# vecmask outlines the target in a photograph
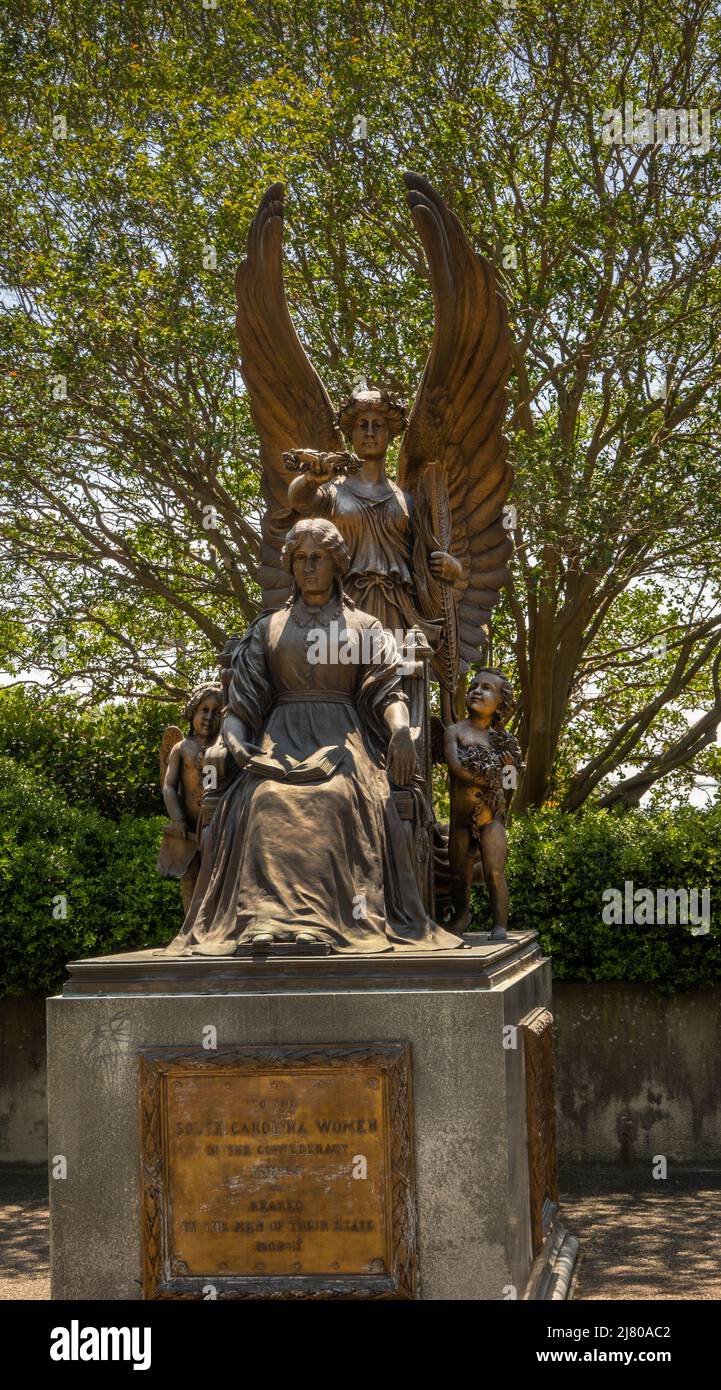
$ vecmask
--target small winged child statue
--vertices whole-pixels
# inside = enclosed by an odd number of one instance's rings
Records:
[[[205,683],[192,690],[182,715],[190,722],[186,737],[177,726],[169,726],[164,732],[160,752],[160,770],[162,794],[170,819],[164,830],[156,868],[162,876],[180,878],[184,910],[188,910],[200,867],[200,835],[202,831],[203,789],[203,767],[208,746],[214,742],[220,730],[223,695],[221,684]]]

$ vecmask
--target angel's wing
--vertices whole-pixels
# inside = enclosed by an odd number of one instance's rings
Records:
[[[279,182],[267,189],[248,231],[247,256],[238,269],[235,282],[237,305],[236,326],[241,352],[241,372],[249,394],[252,420],[260,438],[263,498],[267,509],[262,520],[261,562],[259,572],[264,608],[279,608],[290,593],[290,579],[280,564],[280,549],[287,531],[297,518],[287,505],[288,474],[284,469],[283,452],[306,447],[323,451],[342,451],[345,446],[327,392],[300,343],[288,309],[282,275],[282,244],[284,201],[284,187]]]
[[[452,513],[453,552],[464,566],[458,605],[459,654],[462,670],[480,657],[479,647],[484,641],[491,612],[508,577],[507,564],[513,545],[503,522],[503,506],[513,481],[506,439],[502,432],[506,406],[506,386],[511,364],[506,306],[495,288],[491,264],[473,250],[459,222],[427,180],[416,174],[404,173],[409,206],[426,255],[434,297],[435,317],[434,339],[414,403],[399,459],[398,484],[413,496],[417,492],[424,465],[437,459],[443,467]]]
[[[176,726],[168,726],[163,732],[159,753],[160,779],[161,791],[164,785],[168,764],[173,747],[179,742],[183,740],[184,736],[180,728]]]

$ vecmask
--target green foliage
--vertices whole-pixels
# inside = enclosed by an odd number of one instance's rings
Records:
[[[173,700],[213,667],[216,649],[257,610],[258,452],[234,341],[232,280],[259,197],[277,179],[287,184],[284,275],[297,328],[336,404],[358,371],[411,397],[431,341],[432,299],[399,174],[406,167],[427,175],[458,214],[477,248],[492,257],[509,307],[515,346],[510,419],[518,519],[512,589],[495,616],[494,650],[520,692],[518,735],[529,767],[515,804],[537,804],[550,793],[572,810],[645,765],[680,796],[697,776],[717,777],[718,753],[708,729],[682,744],[690,718],[717,703],[713,661],[721,647],[718,544],[721,473],[718,322],[721,305],[721,145],[608,145],[603,111],[624,106],[715,109],[720,32],[717,6],[691,6],[682,24],[661,0],[616,12],[600,0],[579,6],[568,0],[410,4],[405,0],[224,0],[213,9],[152,0],[7,0],[0,13],[0,404],[5,432],[0,458],[0,667],[21,678],[36,667],[62,689],[84,682],[94,701],[162,689]],[[660,633],[668,637],[668,656],[648,655]],[[367,117],[367,140],[353,139],[356,116]]]
[[[704,811],[693,808],[659,813],[590,811],[572,817],[554,809],[514,817],[509,828],[509,881],[512,930],[538,929],[543,949],[552,956],[555,979],[650,981],[662,995],[706,985],[721,979],[721,806]],[[608,925],[602,919],[605,889],[623,890],[628,879],[638,888],[711,889],[711,929],[708,935],[693,936],[688,925]],[[487,927],[484,894],[476,897],[474,926]]]
[[[124,709],[104,711],[95,719],[49,701],[34,701],[32,710],[22,707],[23,695],[6,690],[0,698],[0,993],[50,993],[60,989],[68,959],[164,944],[179,930],[182,919],[179,885],[160,878],[154,869],[163,817],[140,813],[145,804],[154,809],[158,793],[153,766],[157,737],[147,740],[147,723],[139,720],[130,747],[123,744],[122,732],[133,728]],[[509,828],[509,877],[513,930],[537,929],[557,979],[647,981],[663,995],[711,983],[721,977],[721,806],[658,813],[589,811],[573,817],[554,809],[514,817]],[[603,892],[629,881],[637,888],[711,888],[711,933],[693,937],[688,926],[607,925],[602,920]],[[485,895],[476,894],[474,926],[486,927]],[[53,916],[58,894],[67,899],[67,918]],[[32,764],[24,767],[6,754],[10,746]],[[104,771],[92,778],[94,760]]]
[[[109,949],[110,921],[140,934],[179,911],[177,889],[153,877],[155,823],[130,822],[158,810],[155,757],[166,710],[145,702],[137,713],[101,702],[158,692],[174,700],[214,667],[216,649],[256,611],[258,452],[234,343],[232,278],[259,195],[277,178],[287,183],[286,284],[297,327],[336,403],[358,371],[410,397],[432,338],[432,300],[399,175],[404,166],[428,175],[461,218],[477,248],[493,258],[511,313],[515,366],[511,419],[518,519],[512,593],[497,610],[493,648],[521,693],[518,732],[529,763],[527,802],[552,794],[572,810],[645,764],[677,794],[720,770],[713,728],[680,746],[693,712],[718,708],[721,421],[719,370],[721,147],[611,148],[601,140],[602,112],[608,107],[714,107],[720,28],[715,8],[697,7],[682,26],[660,0],[620,16],[598,1],[579,7],[566,0],[410,5],[406,1],[222,0],[215,11],[158,0],[7,0],[0,18],[0,359],[4,441],[0,456],[0,667],[21,679],[39,669],[57,687],[85,691],[101,712],[81,714],[73,704],[0,695],[0,753],[3,763],[3,919],[36,935],[39,959],[57,932],[57,963],[82,949]],[[554,814],[514,822],[511,859],[516,925],[542,920],[559,975],[656,979],[660,988],[680,988],[714,965],[716,942],[674,929],[604,928],[599,894],[616,881],[704,884],[714,861],[714,813],[584,817],[577,826]],[[65,873],[77,891],[66,924],[45,913]],[[368,141],[353,140],[355,115],[368,116]],[[14,815],[28,824],[21,845]],[[662,632],[669,651],[652,654]]]
[[[76,808],[95,808],[100,815],[116,820],[124,816],[151,816],[162,812],[159,778],[158,752],[163,730],[169,723],[182,724],[178,707],[146,700],[138,704],[109,704],[97,709],[84,709],[75,698],[47,694],[33,695],[21,688],[0,689],[0,757],[11,758],[52,785]]]
[[[183,918],[178,884],[158,877],[154,867],[160,835],[161,818],[108,820],[94,810],[71,806],[58,788],[37,772],[23,768],[6,756],[0,759],[0,994],[55,993],[61,988],[68,959],[165,944],[179,929]],[[67,917],[53,915],[61,910],[60,895],[66,899]]]

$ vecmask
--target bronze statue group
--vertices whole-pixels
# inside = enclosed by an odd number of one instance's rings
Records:
[[[168,731],[161,755],[164,799],[170,816],[157,868],[183,881],[185,923],[170,952],[227,955],[239,948],[368,952],[456,949],[470,921],[471,889],[480,872],[488,889],[494,941],[506,937],[508,915],[505,818],[509,792],[522,765],[517,743],[504,727],[514,701],[503,673],[481,666],[491,613],[505,579],[511,544],[502,511],[513,478],[502,431],[509,352],[506,314],[489,264],[474,252],[457,220],[424,178],[407,174],[408,202],[427,257],[437,311],[433,345],[410,416],[390,394],[362,386],[336,411],[296,336],[282,282],[283,189],[277,184],[267,192],[249,230],[247,256],[235,277],[242,369],[260,445],[264,501],[259,575],[264,607],[243,637],[227,644],[223,680],[194,690],[186,708],[190,732]],[[449,837],[435,819],[431,785],[435,724],[440,723],[450,782]],[[396,482],[385,471],[389,441],[402,434]],[[455,716],[463,676],[474,666],[463,720]],[[332,630],[337,640],[325,643],[318,661],[318,636]]]

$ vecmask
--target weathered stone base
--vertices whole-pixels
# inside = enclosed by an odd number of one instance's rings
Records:
[[[524,1298],[533,1301],[539,1300],[558,1301],[564,1300],[569,1296],[579,1250],[579,1241],[567,1232],[559,1219],[557,1219],[531,1269]]]
[[[550,965],[541,956],[533,933],[513,934],[507,942],[450,952],[375,957],[243,958],[168,958],[157,951],[73,963],[63,996],[48,1000],[48,1065],[51,1174],[60,1155],[66,1159],[67,1177],[51,1179],[51,1242],[54,1299],[141,1298],[141,1236],[139,1132],[139,1048],[172,1044],[201,1049],[208,1024],[217,1030],[217,1046],[374,1042],[405,1042],[412,1048],[413,1116],[418,1223],[419,1297],[424,1300],[491,1300],[564,1297],[568,1287],[576,1244],[559,1227],[557,1210],[550,1203],[542,1250],[534,1260],[531,1205],[535,1180],[529,1178],[523,1020],[550,1005]]]

